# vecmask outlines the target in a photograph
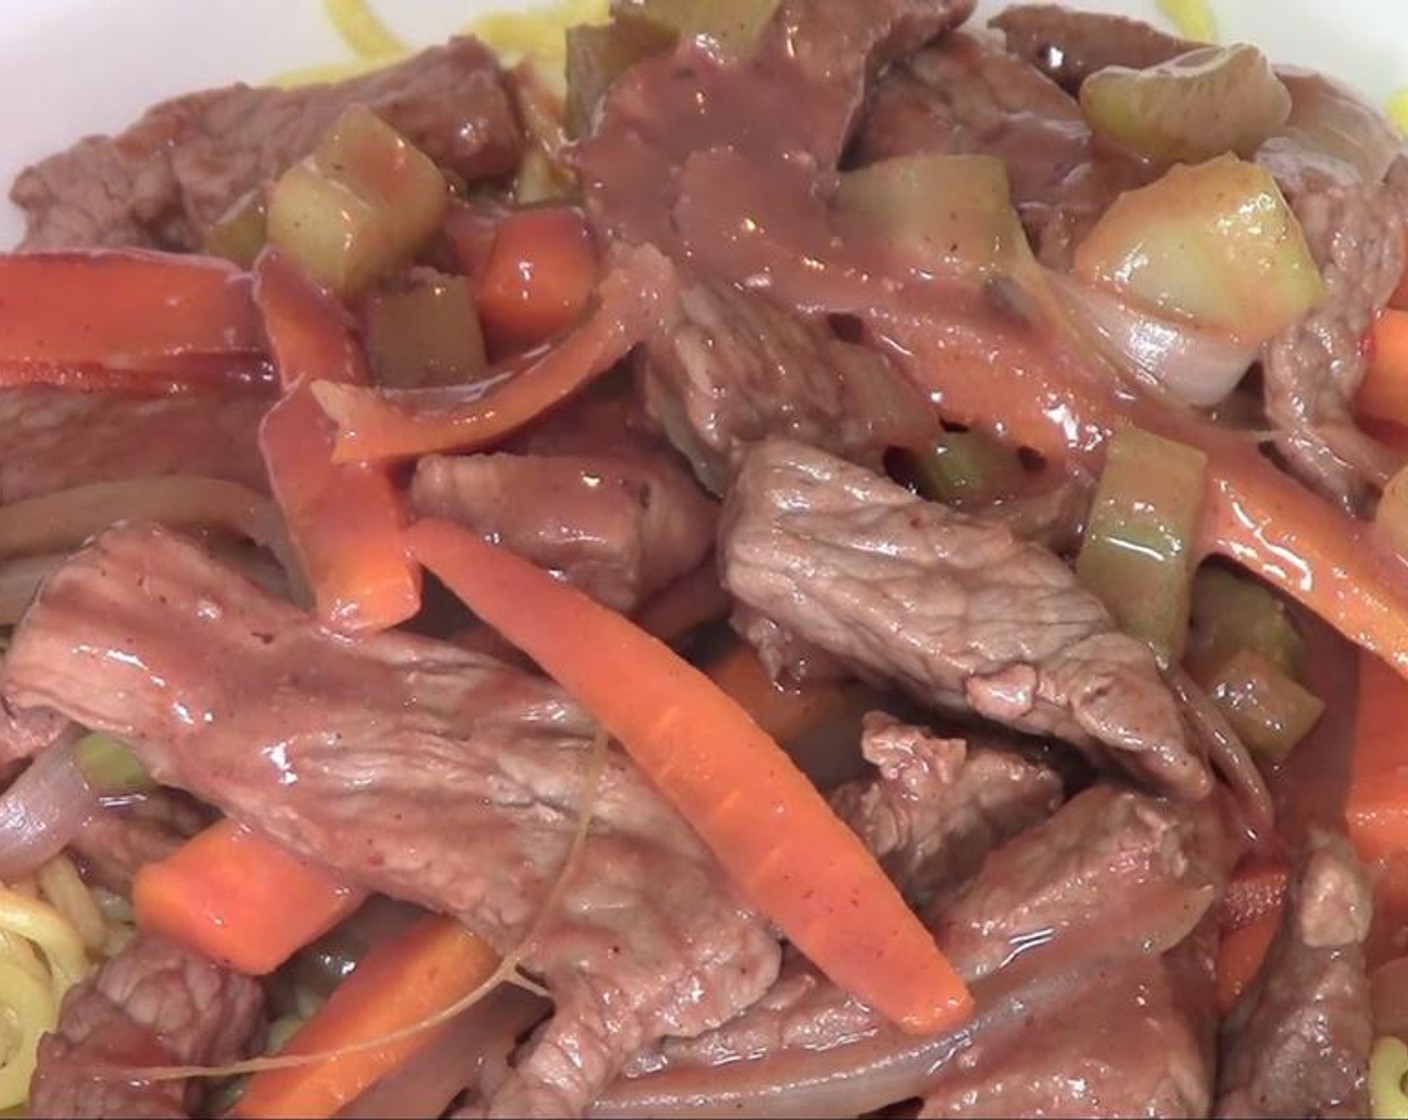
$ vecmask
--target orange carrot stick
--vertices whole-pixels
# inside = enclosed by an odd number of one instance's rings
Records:
[[[455,1005],[487,981],[499,965],[499,956],[484,942],[455,920],[437,915],[424,918],[398,936],[373,947],[312,1018],[293,1037],[281,1053],[286,1056],[318,1054],[373,1041],[415,1025]],[[268,1070],[254,1075],[232,1113],[245,1120],[270,1120],[277,1117],[323,1118],[335,1115],[376,1081],[431,1044],[450,1024],[445,1023],[375,1047],[299,1067]]]
[[[412,552],[482,619],[534,659],[618,739],[664,796],[684,815],[743,891],[827,975],[909,1031],[924,1033],[954,1027],[973,1010],[965,985],[856,836],[835,817],[825,800],[742,708],[697,670],[632,623],[522,559],[449,522],[422,521],[406,534]]]
[[[1281,922],[1281,910],[1278,906],[1240,927],[1224,929],[1220,938],[1216,960],[1216,1004],[1219,1015],[1226,1016],[1232,1011],[1259,972]]]
[[[1367,862],[1408,853],[1408,683],[1377,657],[1361,653],[1358,706],[1350,757],[1350,777],[1345,808],[1347,832],[1360,857]]]
[[[146,865],[138,872],[132,892],[136,922],[143,931],[164,936],[241,972],[259,976],[274,970],[293,954],[354,911],[366,895],[341,883],[324,871],[286,852],[282,847],[226,818],[192,839],[167,858]]]
[[[577,330],[521,368],[464,388],[380,391],[325,378],[315,381],[312,388],[321,406],[338,426],[335,461],[375,460],[414,456],[443,450],[479,448],[510,435],[609,370],[654,329],[673,303],[674,278],[667,265],[653,250],[638,249],[600,284],[598,309]]]
[[[1355,404],[1358,414],[1378,420],[1402,424],[1408,423],[1408,311],[1389,309],[1381,313],[1371,336],[1371,358],[1366,375],[1360,386]]]
[[[711,557],[699,567],[656,594],[642,605],[636,616],[637,625],[667,644],[675,644],[701,626],[727,616],[732,606],[732,600],[720,584],[717,570]]]
[[[337,464],[332,461],[333,429],[307,387],[312,376],[365,385],[368,375],[347,315],[330,296],[316,288],[277,252],[266,252],[256,265],[256,297],[262,309],[286,396],[269,412],[260,428],[260,444],[273,489],[306,577],[316,597],[319,616],[329,624],[348,631],[387,629],[413,616],[420,606],[420,573],[405,555],[400,536],[403,520],[401,501],[385,469],[367,464]]]
[[[721,690],[742,706],[765,733],[779,742],[789,742],[851,713],[866,699],[863,685],[810,682],[797,688],[784,688],[774,683],[757,652],[745,643],[735,642],[722,654],[714,658],[703,667],[706,674]]]

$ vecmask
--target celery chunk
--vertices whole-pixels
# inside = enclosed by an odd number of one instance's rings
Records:
[[[781,0],[614,0],[611,11],[619,19],[643,22],[683,38],[701,38],[712,44],[727,58],[743,58],[752,53],[777,11]]]
[[[124,743],[108,735],[93,733],[86,736],[75,745],[75,762],[92,789],[102,795],[117,795],[147,792],[155,788],[155,784],[139,760]]]
[[[365,316],[367,350],[378,385],[406,388],[461,384],[482,379],[488,368],[481,326],[469,280],[460,276],[436,275],[419,278],[406,290],[379,292],[368,301]]]
[[[1283,759],[1312,730],[1324,712],[1324,703],[1262,655],[1249,649],[1242,649],[1233,654],[1219,667],[1201,682],[1246,746],[1254,752],[1271,760]]]
[[[1306,645],[1284,601],[1258,582],[1218,567],[1203,567],[1194,580],[1190,634],[1185,662],[1194,677],[1202,680],[1230,656],[1241,649],[1249,649],[1272,663],[1279,671],[1296,680],[1303,680],[1306,658]]]

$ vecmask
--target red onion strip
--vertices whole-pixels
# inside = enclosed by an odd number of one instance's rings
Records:
[[[99,806],[99,795],[89,785],[76,763],[73,748],[81,732],[72,727],[56,742],[41,752],[0,797],[0,879],[9,880],[29,873],[65,848]]]

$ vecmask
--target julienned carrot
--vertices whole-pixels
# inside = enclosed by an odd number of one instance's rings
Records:
[[[704,672],[720,689],[744,708],[764,732],[779,742],[788,742],[837,719],[855,708],[860,689],[847,685],[810,683],[795,689],[782,688],[775,684],[756,651],[745,643],[737,642],[703,666]]]
[[[377,1040],[417,1024],[455,1005],[492,977],[500,958],[487,944],[456,921],[437,915],[426,917],[396,937],[374,946],[307,1024],[296,1033],[280,1054],[290,1056],[324,1053]],[[299,1067],[270,1070],[254,1075],[232,1113],[247,1120],[287,1117],[323,1118],[335,1115],[376,1081],[430,1044],[448,1023],[382,1045]]]
[[[336,462],[370,461],[413,456],[444,450],[470,450],[497,441],[521,428],[611,368],[654,329],[673,304],[674,280],[668,265],[653,249],[637,249],[600,284],[598,307],[579,329],[520,369],[459,390],[440,388],[383,392],[322,378],[312,384],[318,401],[337,426]]]
[[[720,585],[718,574],[711,557],[696,570],[684,576],[646,601],[635,616],[637,624],[646,631],[667,644],[674,644],[705,624],[725,617],[732,608],[732,600]]]
[[[264,350],[264,335],[251,295],[249,277],[227,263],[207,258],[134,250],[89,250],[0,255],[0,364],[19,363],[108,366],[139,369],[150,359],[205,355],[258,354]]]
[[[1408,682],[1377,657],[1361,653],[1358,703],[1350,759],[1350,779],[1345,808],[1348,836],[1362,859],[1371,861],[1408,853]]]
[[[354,911],[366,895],[342,884],[326,872],[291,855],[276,844],[226,818],[205,830],[165,859],[145,865],[137,875],[132,893],[136,922],[143,931],[162,935],[242,972],[259,976],[275,970],[294,953]]]
[[[316,377],[354,384],[367,383],[365,363],[344,310],[278,253],[266,252],[256,265],[256,297],[262,310],[286,397],[267,414],[260,430],[260,444],[273,488],[306,578],[315,595],[319,616],[331,625],[350,631],[386,629],[407,620],[420,608],[419,570],[406,557],[401,541],[402,504],[385,468],[368,464],[337,464],[332,461],[333,431],[309,389],[309,378]]]
[[[90,364],[0,362],[0,389],[42,385],[86,392],[117,392],[134,395],[161,396],[204,393],[266,395],[273,386],[272,372],[266,359],[257,353],[144,361],[142,368],[119,368]]]
[[[749,715],[703,674],[632,623],[522,559],[449,522],[422,521],[406,534],[412,552],[476,613],[557,679],[623,746],[661,792],[683,814],[747,896],[827,975],[909,1031],[926,1033],[954,1027],[972,1011],[972,997],[928,933],[858,839],[832,813],[825,800]]]
[[[1401,424],[1408,423],[1408,310],[1387,309],[1382,313],[1373,330],[1370,343],[1370,359],[1367,372],[1360,386],[1355,404],[1357,413],[1374,419]]]
[[[1233,929],[1222,930],[1216,960],[1216,1006],[1220,1015],[1225,1016],[1232,1011],[1258,974],[1281,922],[1280,907],[1259,916],[1246,925]]]

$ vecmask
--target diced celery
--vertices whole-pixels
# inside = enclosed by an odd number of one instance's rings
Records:
[[[1284,758],[1311,730],[1323,714],[1324,703],[1260,654],[1247,648],[1234,653],[1202,683],[1248,748],[1258,754],[1273,760]]]
[[[724,55],[731,58],[743,58],[751,54],[776,13],[780,0],[613,0],[612,12],[619,19],[641,21],[684,38],[703,38],[715,44]]]
[[[460,384],[481,379],[488,370],[484,341],[470,282],[465,277],[437,275],[419,279],[407,290],[380,292],[368,300],[365,316],[367,349],[377,383],[384,386],[402,388]]]
[[[1087,119],[1096,133],[1159,163],[1196,162],[1230,151],[1249,157],[1291,114],[1291,95],[1262,54],[1251,45],[1241,44],[1227,48],[1203,47],[1143,71],[1116,66],[1097,71],[1082,84],[1079,97]]]
[[[1256,581],[1215,566],[1205,566],[1197,573],[1193,587],[1190,634],[1185,662],[1192,675],[1201,681],[1237,650],[1248,649],[1262,656],[1295,681],[1303,680],[1306,660],[1306,646],[1283,599]]]
[[[155,784],[139,760],[123,742],[104,734],[94,733],[84,737],[75,746],[75,761],[90,786],[100,794],[115,795],[147,792],[154,788]]]
[[[247,196],[233,207],[228,213],[206,231],[204,247],[207,253],[227,259],[244,268],[250,268],[267,241],[267,203],[261,190]]]
[[[289,169],[276,183],[269,203],[268,238],[293,255],[311,274],[344,297],[357,294],[388,273],[408,262],[442,225],[449,205],[449,187],[438,167],[366,108],[356,105],[345,112],[334,129],[310,158]]]
[[[1201,327],[1217,329],[1248,345],[1258,345],[1303,318],[1320,297],[1324,286],[1300,226],[1268,171],[1229,154],[1196,166],[1176,166],[1150,186],[1124,194],[1111,205],[1076,251],[1074,269],[1079,278],[1115,289],[1131,301],[1168,316],[1187,318]]]
[[[1120,429],[1109,442],[1106,465],[1097,490],[1077,563],[1077,572],[1083,583],[1100,597],[1123,630],[1148,642],[1164,665],[1179,660],[1187,632],[1193,570],[1192,544],[1198,529],[1203,503],[1206,456],[1200,451],[1129,426]]]
[[[1020,484],[1024,470],[1017,452],[993,437],[979,431],[946,432],[929,450],[911,458],[918,488],[925,497],[956,506],[980,504],[1011,493]]]
[[[968,271],[1012,273],[1031,259],[1028,241],[1011,201],[1006,168],[1000,160],[987,155],[944,155],[922,154],[892,158],[843,175],[834,200],[838,208],[878,234],[915,263],[932,271]]]
[[[541,149],[533,148],[526,153],[521,161],[517,178],[514,187],[514,201],[520,208],[552,201],[561,201],[569,192],[571,185],[561,174],[550,158]]]
[[[637,61],[672,48],[678,40],[678,30],[648,20],[624,18],[602,25],[583,25],[569,28],[566,33],[566,84],[565,119],[569,134],[577,139],[590,134],[594,114],[601,99],[614,81]]]

